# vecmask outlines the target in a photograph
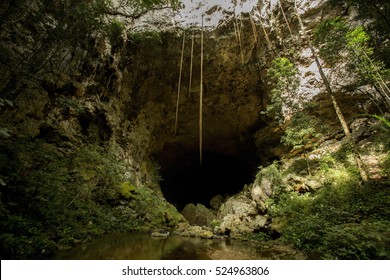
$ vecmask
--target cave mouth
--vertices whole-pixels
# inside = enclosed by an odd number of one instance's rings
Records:
[[[210,208],[210,199],[216,195],[231,195],[240,192],[244,185],[253,182],[254,173],[256,169],[256,161],[254,157],[230,155],[212,152],[203,152],[203,158],[202,165],[199,164],[199,151],[188,151],[176,156],[173,162],[166,166],[160,162],[162,180],[161,185],[161,189],[166,200],[172,204],[180,211],[189,203],[195,204],[200,203]]]

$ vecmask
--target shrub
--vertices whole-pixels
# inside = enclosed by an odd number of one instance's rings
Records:
[[[94,145],[90,145],[64,153],[52,144],[40,140],[34,141],[25,141],[16,142],[6,141],[0,143],[0,177],[2,181],[1,196],[0,245],[2,253],[5,258],[29,258],[49,254],[56,250],[58,245],[71,245],[79,240],[85,240],[108,231],[136,230],[140,229],[140,224],[144,225],[146,221],[138,219],[137,215],[131,216],[116,210],[115,206],[121,201],[121,193],[126,195],[133,192],[134,187],[132,183],[124,181],[125,166],[118,161],[114,153],[109,149]],[[163,222],[164,214],[161,209],[163,205],[156,195],[150,198],[146,192],[135,204],[134,209],[141,203],[145,213],[156,213],[159,217],[150,216],[152,220],[158,218],[158,222]],[[167,218],[174,215],[174,209],[167,208]],[[152,201],[152,208],[139,201]]]
[[[127,198],[134,197],[134,191],[136,191],[136,187],[130,182],[126,181],[128,182],[125,182],[121,183],[119,187],[119,191],[122,195],[123,196]]]
[[[312,258],[341,259],[368,259],[389,258],[390,234],[389,220],[390,216],[390,190],[387,186],[367,185],[362,186],[356,185],[354,181],[346,181],[342,182],[337,180],[338,184],[330,184],[324,187],[314,195],[310,194],[301,195],[296,193],[286,194],[282,196],[278,203],[271,205],[270,212],[273,217],[284,217],[287,222],[281,231],[283,240],[292,244],[306,253]]]
[[[280,170],[277,162],[274,162],[274,163],[265,168],[260,167],[259,171],[256,175],[255,183],[259,185],[267,184],[271,187],[272,191],[274,197],[277,197],[284,192],[286,187],[283,181],[283,176]]]
[[[110,42],[111,46],[114,48],[118,47],[123,40],[122,35],[125,29],[125,27],[123,23],[119,21],[114,19],[110,23],[106,25],[105,30]]]

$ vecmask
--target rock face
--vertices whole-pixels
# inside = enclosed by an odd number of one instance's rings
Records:
[[[202,122],[203,152],[239,157],[252,171],[260,164],[268,164],[286,153],[279,140],[284,131],[264,114],[271,90],[266,72],[274,58],[279,55],[288,55],[293,50],[302,81],[300,92],[318,94],[314,99],[318,105],[316,115],[333,129],[338,125],[330,100],[322,95],[323,90],[307,46],[298,40],[300,31],[293,12],[293,1],[284,1],[293,34],[287,29],[284,19],[272,1],[262,1],[253,26],[247,15],[243,15],[237,31],[237,22],[227,20],[219,29],[204,31],[203,85],[200,85],[200,30],[194,30],[194,52],[191,56],[191,37],[188,29],[184,47],[182,73],[179,73],[183,32],[168,28],[162,33],[154,34],[129,32],[116,46],[109,44],[107,37],[93,34],[75,45],[41,46],[45,28],[31,26],[30,17],[19,18],[18,5],[5,0],[0,6],[0,13],[5,19],[1,22],[0,71],[3,75],[0,86],[1,98],[9,98],[15,105],[0,107],[0,128],[9,131],[10,137],[7,141],[11,143],[40,141],[56,146],[59,154],[64,155],[86,146],[108,147],[119,161],[127,165],[120,177],[134,183],[143,202],[150,203],[150,197],[140,190],[148,189],[163,200],[160,186],[161,172],[186,163],[176,161],[188,152],[197,155],[189,160],[199,161],[199,103],[203,106]],[[210,199],[211,210],[200,204],[188,204],[182,212],[192,226],[212,225],[215,218],[219,220],[214,232],[236,236],[243,232],[253,232],[268,228],[267,206],[265,202],[275,194],[275,184],[270,177],[265,176],[226,201],[219,196]],[[301,1],[302,15],[309,32],[324,14],[333,14],[324,1]],[[356,95],[353,100],[339,91],[339,102],[349,121],[364,108],[365,99]],[[380,160],[369,153],[363,156],[372,179],[379,179],[381,175],[379,170]],[[315,180],[305,180],[290,177],[292,187],[303,191],[315,191],[318,185]],[[309,158],[319,157],[328,149],[337,149],[338,139],[331,139],[335,145],[324,146],[308,154]],[[194,227],[187,234],[208,238],[212,236],[211,230]],[[359,146],[381,153],[366,139],[359,142]],[[133,218],[145,217],[146,222],[151,213],[135,213],[126,208]],[[146,26],[140,21],[134,25],[142,32]],[[33,6],[31,18],[37,17],[38,8]],[[161,24],[162,17],[156,16],[153,24]],[[357,138],[367,132],[356,129]],[[200,86],[203,86],[203,99],[200,101]],[[263,17],[264,25],[260,26],[259,17]],[[272,42],[268,44],[264,30]],[[176,111],[178,127],[175,133]],[[105,185],[94,184],[103,190]],[[181,76],[181,89],[177,88]],[[34,34],[38,28],[42,34]],[[162,217],[167,224],[170,219]]]
[[[268,199],[272,196],[273,192],[273,188],[272,183],[269,179],[270,178],[263,177],[260,183],[254,183],[250,193],[252,200],[256,202],[257,207],[262,211],[266,211],[267,207],[265,203],[266,203],[267,199]]]
[[[210,201],[210,205],[212,209],[216,210],[220,210],[219,209],[225,200],[225,198],[221,195],[217,195],[213,197],[212,197]]]
[[[203,226],[207,226],[211,224],[211,223],[216,217],[214,213],[203,205],[198,203],[195,207],[195,205],[191,203],[187,204],[181,213],[191,225]]]
[[[230,198],[222,205],[218,214],[218,218],[221,222],[220,225],[215,227],[214,231],[222,235],[227,234],[233,237],[239,237],[243,233],[252,233],[259,230],[264,228],[267,222],[268,217],[260,214],[256,202],[249,197],[247,189],[245,190],[238,195],[237,195]]]

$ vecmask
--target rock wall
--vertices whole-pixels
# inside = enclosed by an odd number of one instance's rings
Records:
[[[87,34],[82,41],[69,45],[42,46],[48,26],[44,26],[40,29],[29,22],[31,16],[39,16],[39,7],[32,9],[26,20],[18,17],[18,5],[5,0],[0,7],[0,13],[5,16],[1,26],[1,58],[0,71],[5,74],[1,81],[1,97],[13,102],[12,106],[1,106],[1,129],[8,132],[1,136],[10,142],[41,140],[55,145],[65,154],[87,145],[118,147],[114,155],[127,166],[122,176],[133,182],[136,187],[152,189],[161,199],[159,164],[164,171],[171,169],[177,159],[189,152],[196,154],[199,146],[200,40],[200,29],[195,27],[189,30],[167,28],[164,32],[148,32],[142,28],[136,33],[129,32],[115,45],[110,44],[107,38],[99,34]],[[279,142],[284,129],[263,113],[269,101],[270,86],[266,71],[275,57],[285,55],[297,61],[302,83],[299,91],[317,101],[316,113],[331,130],[340,130],[330,101],[326,96],[306,43],[301,40],[298,24],[294,16],[293,1],[282,1],[291,27],[291,34],[279,9],[264,0],[255,14],[253,26],[247,13],[238,19],[224,22],[218,29],[204,31],[204,47],[203,150],[207,152],[237,157],[246,160],[253,173],[260,164],[266,165],[286,154],[286,150]],[[240,194],[224,202],[218,214],[221,223],[217,231],[221,233],[233,232],[237,234],[243,231],[254,232],[269,227],[265,201],[272,191],[265,181],[248,187]],[[309,33],[322,18],[338,13],[330,8],[325,1],[301,1],[301,15]],[[335,93],[347,118],[350,122],[354,115],[364,111],[366,99],[355,94],[353,98],[340,89]],[[174,131],[182,39],[185,31],[186,35],[179,104],[177,134]],[[192,87],[189,86],[192,34],[194,42]],[[200,160],[194,156],[191,160]]]

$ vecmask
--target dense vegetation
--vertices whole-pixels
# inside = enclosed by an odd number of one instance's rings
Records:
[[[0,143],[1,154],[0,163],[1,204],[0,239],[2,257],[9,258],[14,256],[23,257],[40,257],[48,256],[60,247],[65,247],[101,234],[105,232],[145,231],[158,227],[175,225],[181,218],[174,207],[168,204],[159,195],[148,188],[135,185],[133,181],[124,177],[126,166],[117,159],[115,148],[105,148],[95,145],[88,145],[69,152],[41,140],[13,142],[7,141]]]
[[[71,139],[57,126],[47,126],[35,137],[23,135],[29,127],[22,128],[20,133],[2,120],[0,126],[0,248],[1,258],[32,258],[47,257],[60,248],[65,248],[107,232],[130,231],[147,231],[155,228],[170,227],[176,224],[181,218],[176,209],[162,198],[161,194],[148,185],[135,181],[134,176],[128,174],[129,167],[120,159],[120,145],[98,141],[99,129],[84,132],[92,137],[81,135],[79,140]],[[0,22],[3,37],[0,46],[0,65],[3,73],[0,79],[0,112],[16,109],[12,100],[24,94],[33,119],[37,119],[37,110],[29,98],[39,103],[43,97],[36,92],[50,92],[48,104],[63,113],[85,114],[85,107],[71,97],[74,87],[72,83],[65,85],[64,92],[58,87],[59,76],[66,76],[78,83],[80,75],[74,61],[86,60],[86,50],[93,49],[96,42],[108,42],[112,49],[120,47],[126,34],[123,19],[135,19],[152,9],[159,9],[169,6],[174,8],[178,5],[177,1],[151,0],[119,1],[97,0],[91,1],[57,0],[6,1],[0,5],[3,13]],[[140,35],[129,34],[132,40],[141,39]],[[158,186],[158,175],[152,179],[152,184]],[[128,13],[124,13],[122,7],[131,7]],[[73,62],[65,62],[70,56]],[[97,55],[93,51],[88,56]]]
[[[383,131],[370,138],[370,144],[366,151],[359,151],[367,154],[376,150],[387,152],[387,156],[382,160],[382,173],[383,179],[379,181],[362,182],[353,159],[353,152],[348,143],[344,143],[338,150],[312,159],[296,159],[277,162],[260,170],[256,179],[259,183],[264,176],[272,182],[274,191],[273,198],[269,200],[270,214],[273,218],[274,224],[274,229],[281,233],[281,240],[288,243],[292,244],[307,254],[309,258],[340,259],[390,259],[390,235],[389,226],[390,214],[389,210],[390,202],[390,191],[389,187],[390,179],[389,129],[384,124],[370,128],[374,131]],[[310,175],[306,169],[310,166]]]
[[[319,105],[299,97],[298,90],[300,81],[296,79],[298,58],[287,52],[285,57],[274,58],[268,72],[272,88],[266,114],[275,119],[284,130],[281,142],[291,149],[293,155],[302,155],[301,159],[295,158],[292,163],[287,158],[260,170],[256,180],[259,184],[264,177],[271,181],[273,186],[273,198],[268,201],[274,229],[281,234],[281,240],[294,245],[307,254],[309,258],[340,259],[390,259],[390,222],[389,155],[389,122],[386,116],[368,115],[381,121],[381,128],[371,128],[375,136],[371,136],[370,143],[363,149],[358,147],[358,140],[345,125],[345,120],[334,96],[332,87],[326,75],[320,74],[326,87],[346,136],[342,146],[336,151],[309,158],[307,152],[317,147],[316,142],[328,133],[330,129],[314,114]],[[319,57],[332,73],[339,67],[344,67],[350,78],[344,89],[371,86],[373,90],[361,90],[376,106],[376,113],[382,114],[390,109],[390,91],[388,85],[390,78],[389,61],[390,7],[386,1],[330,1],[331,5],[347,10],[354,9],[359,14],[360,24],[352,22],[341,16],[324,19],[314,30],[312,37],[304,37],[311,49],[313,57],[320,71],[322,66]],[[382,162],[382,180],[370,180],[361,158],[379,149],[386,155]],[[311,43],[319,49],[318,56]],[[304,29],[302,21],[300,28]]]
[[[310,159],[309,152],[316,148],[322,137],[329,137],[329,131],[339,129],[329,126],[315,114],[321,105],[314,102],[305,102],[305,97],[298,94],[300,83],[298,66],[300,57],[290,49],[279,52],[269,64],[267,76],[271,88],[265,114],[283,133],[281,141],[291,153],[284,159],[261,169],[257,175],[257,184],[265,176],[272,182],[273,196],[268,202],[269,215],[273,218],[272,232],[251,234],[244,238],[266,240],[279,234],[284,242],[292,244],[312,258],[339,259],[390,259],[390,160],[389,121],[387,113],[390,108],[390,42],[390,6],[385,0],[361,1],[331,1],[331,5],[348,13],[348,9],[355,9],[362,20],[358,24],[349,22],[342,16],[327,18],[313,32],[313,37],[305,38],[317,48],[319,58],[330,71],[335,71],[338,65],[344,65],[351,79],[339,91],[353,91],[358,88],[374,105],[367,115],[358,117],[378,120],[362,138],[368,138],[369,143],[363,147],[355,136],[344,130],[345,136],[341,148]],[[104,129],[95,128],[76,139],[68,137],[58,127],[42,126],[35,137],[25,137],[23,129],[13,131],[8,123],[0,121],[0,250],[3,258],[47,258],[57,250],[95,237],[106,232],[148,231],[156,228],[173,227],[183,219],[173,206],[167,203],[159,191],[158,169],[153,170],[152,187],[136,180],[127,164],[120,157],[123,147],[115,143],[93,138],[105,133]],[[3,73],[0,79],[0,113],[13,108],[16,97],[35,99],[41,90],[51,94],[47,99],[48,104],[67,117],[87,122],[86,103],[78,103],[77,99],[89,95],[76,88],[84,82],[81,75],[92,76],[103,85],[103,90],[110,91],[115,70],[109,69],[99,77],[96,73],[98,67],[106,67],[98,53],[99,44],[109,45],[108,60],[112,62],[126,40],[134,47],[146,39],[151,45],[162,43],[160,34],[154,32],[134,33],[126,28],[125,20],[133,21],[152,9],[161,9],[167,6],[178,7],[179,0],[121,0],[117,1],[101,0],[84,1],[74,0],[8,0],[0,25],[4,39],[0,43],[0,66]],[[379,180],[369,180],[360,159],[376,152],[386,156],[380,162],[381,173]],[[24,116],[43,120],[41,113],[29,111]],[[93,96],[103,96],[104,92],[95,92],[96,87],[90,87]],[[57,86],[63,75],[68,75],[65,85]],[[138,64],[129,66],[137,69],[142,62],[140,57]],[[79,63],[89,60],[97,64]],[[122,8],[130,5],[130,11]]]

